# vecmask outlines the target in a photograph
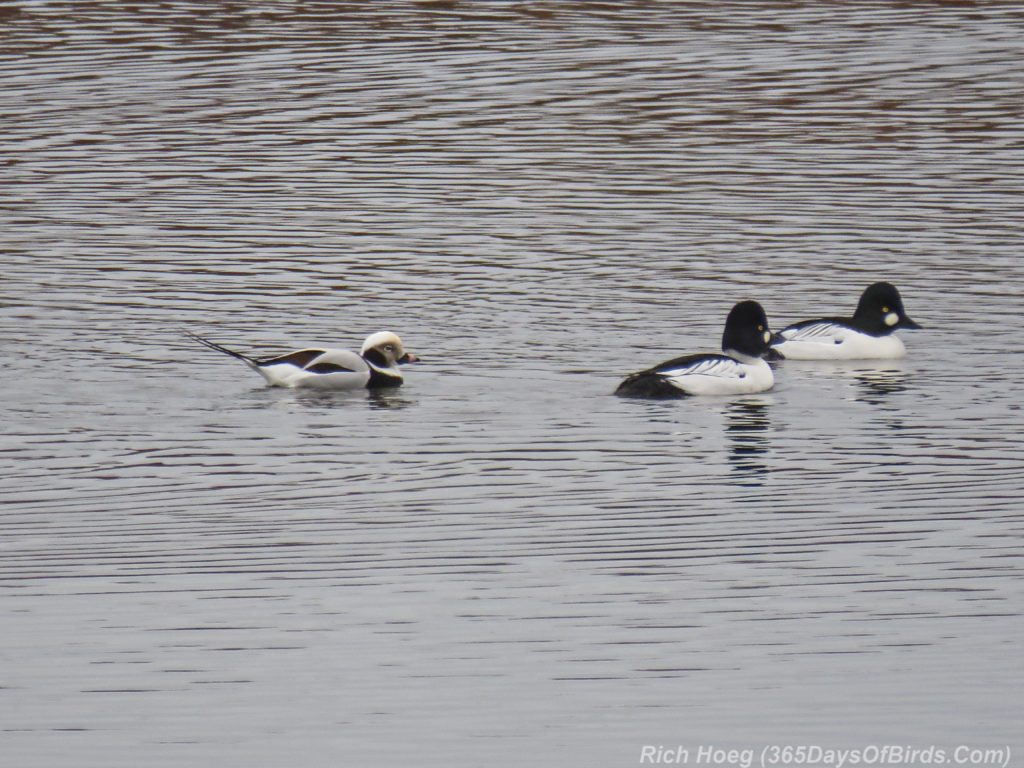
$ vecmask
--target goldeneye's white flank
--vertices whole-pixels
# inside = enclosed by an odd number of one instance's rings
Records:
[[[229,349],[190,332],[185,332],[189,337],[209,348],[240,360],[262,375],[269,385],[281,387],[307,387],[338,390],[400,386],[404,380],[397,364],[416,362],[418,358],[405,350],[399,337],[391,332],[375,332],[365,340],[359,353],[343,349],[309,348],[270,358],[256,359]]]
[[[900,328],[917,329],[922,327],[906,315],[900,294],[894,286],[886,282],[877,282],[864,289],[853,318],[823,318],[805,321],[788,326],[776,334],[772,342],[772,350],[785,358],[807,360],[895,359],[903,357],[906,351],[903,342],[893,333]]]
[[[680,398],[689,395],[729,395],[761,392],[770,389],[775,381],[769,364],[761,357],[769,351],[769,342],[772,337],[764,309],[756,301],[744,301],[735,305],[728,315],[722,340],[723,354],[706,353],[690,355],[673,359],[651,368],[631,375],[624,379],[615,392],[618,396],[652,398]]]

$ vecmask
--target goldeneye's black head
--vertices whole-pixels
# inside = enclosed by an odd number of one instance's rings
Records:
[[[769,351],[769,343],[772,337],[765,312],[761,305],[755,301],[748,300],[739,303],[734,306],[727,317],[722,342],[722,349],[726,354],[740,358],[759,358]]]
[[[876,335],[884,335],[901,328],[918,329],[922,327],[906,315],[899,291],[889,282],[877,282],[866,288],[861,297],[853,319],[857,327]]]

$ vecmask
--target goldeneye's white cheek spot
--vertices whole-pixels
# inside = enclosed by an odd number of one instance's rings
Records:
[[[769,331],[765,331],[763,335],[763,336],[765,343],[769,343],[771,339],[771,334]]]
[[[893,312],[890,312],[884,316],[884,321],[887,326],[895,326],[899,321],[899,317],[897,313]]]

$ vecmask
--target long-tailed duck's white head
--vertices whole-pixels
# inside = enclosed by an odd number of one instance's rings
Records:
[[[387,331],[383,331],[372,334],[364,341],[360,353],[369,363],[381,368],[391,368],[398,364],[411,363],[419,360],[416,356],[405,350],[402,342],[397,334]]]

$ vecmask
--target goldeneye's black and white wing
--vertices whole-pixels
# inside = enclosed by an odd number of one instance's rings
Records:
[[[616,394],[629,397],[664,398],[677,398],[692,394],[725,394],[744,391],[751,367],[729,356],[718,354],[698,354],[673,359],[654,367],[627,377],[616,390]]]
[[[801,360],[845,360],[879,358],[900,358],[906,353],[903,344],[895,335],[889,334],[878,336],[857,329],[838,319],[823,319],[800,323],[785,328],[777,334],[771,348],[785,358]]]
[[[673,386],[689,394],[730,394],[756,390],[761,388],[760,384],[755,384],[751,376],[754,367],[728,356],[715,354],[684,359],[682,364],[670,361],[657,367],[658,374],[665,379]],[[767,365],[759,362],[758,373],[763,366],[770,373]]]
[[[774,346],[787,341],[815,343],[822,344],[835,344],[842,343],[849,335],[853,329],[841,321],[829,319],[821,319],[802,322],[786,327],[776,334],[777,342],[773,342]]]

